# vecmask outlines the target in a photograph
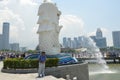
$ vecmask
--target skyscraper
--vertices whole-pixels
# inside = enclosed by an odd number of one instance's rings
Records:
[[[79,45],[78,42],[78,38],[76,37],[74,37],[74,41],[73,39],[74,43],[73,48],[77,49]]]
[[[63,39],[63,44],[64,48],[67,48],[68,46],[67,38],[65,36]]]
[[[14,43],[10,44],[10,46],[11,50],[15,51],[19,51],[19,43]]]
[[[78,46],[79,44],[78,48],[81,48],[82,46],[82,37],[84,36],[79,36],[78,39]]]
[[[102,48],[106,48],[107,46],[106,38],[104,36],[103,38],[102,32],[100,28],[98,28],[96,32],[96,36],[91,36],[91,37],[94,41],[95,42],[97,47]]]
[[[96,32],[96,38],[102,38],[103,37],[102,32],[100,28],[98,28]]]
[[[10,49],[9,42],[9,28],[10,24],[8,22],[4,22],[3,25],[3,34],[2,38],[3,42],[2,49]]]
[[[114,47],[119,48],[120,48],[120,31],[113,31],[112,34],[113,39],[113,43]]]
[[[107,46],[106,42],[106,38],[104,37],[102,38],[96,39],[96,45],[100,48],[106,48]]]
[[[71,38],[68,38],[68,47],[71,48],[72,46],[72,42]]]
[[[2,44],[3,46],[2,41],[3,41],[2,38],[2,34],[0,34],[0,51],[2,48]]]
[[[74,39],[64,37],[63,40],[63,44],[64,48],[72,48],[77,49],[82,47],[82,36],[78,36],[80,37],[74,37]]]

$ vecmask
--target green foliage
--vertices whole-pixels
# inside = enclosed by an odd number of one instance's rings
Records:
[[[107,48],[100,48],[100,51],[107,51]]]
[[[36,53],[38,51],[34,50],[30,50],[26,51],[26,53]]]
[[[4,59],[4,64],[3,68],[6,69],[25,69],[34,68],[38,68],[38,65],[39,61],[37,60],[27,60],[20,58],[11,58],[13,59],[10,58],[5,60]],[[46,62],[46,67],[51,67],[56,66],[54,67],[58,66],[58,63],[59,59],[53,58],[49,59],[47,59]]]
[[[62,48],[61,51],[63,53],[75,53],[77,51],[75,49],[69,48]]]
[[[60,60],[56,58],[50,59],[51,58],[47,59],[46,63],[46,67],[53,67],[53,66],[57,67],[58,65],[58,61]]]

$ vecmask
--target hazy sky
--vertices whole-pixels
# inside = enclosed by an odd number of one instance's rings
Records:
[[[101,28],[103,32],[104,37],[108,38],[107,39],[108,45],[112,45],[112,31],[120,30],[120,0],[51,0],[56,3],[59,9],[62,13],[60,20],[60,24],[64,26],[63,27],[60,33],[60,43],[62,43],[62,38],[65,37],[72,37],[73,39],[74,35],[76,37],[83,35],[95,35],[95,32],[97,28]],[[16,43],[14,42],[20,43],[20,47],[25,46],[31,49],[34,49],[38,43],[38,34],[36,34],[38,27],[37,23],[36,25],[38,18],[37,14],[38,12],[38,8],[40,5],[42,0],[0,0],[0,33],[2,33],[2,23],[5,22],[9,22],[11,26],[10,27],[10,43]]]

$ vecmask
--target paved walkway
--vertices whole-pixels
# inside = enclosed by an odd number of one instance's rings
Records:
[[[58,79],[52,76],[47,76],[43,78],[35,78],[37,77],[37,73],[33,73],[23,74],[13,74],[7,73],[3,73],[0,71],[0,80],[66,80],[61,78],[59,79]],[[0,61],[0,70],[2,69],[3,65],[2,61],[1,63]]]
[[[47,76],[43,78],[36,78],[36,80],[64,80],[66,79],[60,78],[58,79],[52,76]]]

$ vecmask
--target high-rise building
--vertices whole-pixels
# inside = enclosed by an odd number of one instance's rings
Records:
[[[19,43],[14,43],[10,45],[9,42],[9,30],[10,24],[8,22],[4,22],[3,25],[2,35],[1,33],[0,36],[0,50],[10,50],[19,51]]]
[[[2,44],[3,46],[2,41],[3,41],[2,38],[2,34],[0,34],[0,51],[2,48]]]
[[[27,47],[20,47],[20,51],[22,52],[26,52],[27,51]]]
[[[72,42],[71,38],[68,38],[68,47],[71,48],[72,46]]]
[[[74,43],[73,48],[76,48],[74,49],[78,48],[78,41],[77,37],[74,37],[74,41],[73,39]]]
[[[2,49],[8,49],[9,50],[10,49],[9,40],[9,28],[10,24],[8,22],[4,22],[3,25],[3,37],[2,35],[3,42]]]
[[[96,36],[91,36],[91,37],[96,44],[97,47],[102,48],[106,48],[107,46],[106,38],[104,36],[103,38],[102,32],[100,28],[98,28],[96,32]]]
[[[78,48],[81,48],[82,46],[82,36],[79,36],[78,39]]]
[[[100,28],[98,28],[96,32],[96,38],[102,38],[103,37],[102,32]]]
[[[107,46],[106,42],[106,38],[104,37],[102,38],[96,39],[96,46],[98,46],[100,48],[106,48]]]
[[[82,37],[80,36],[78,37],[74,37],[74,39],[64,37],[63,40],[63,44],[64,48],[72,48],[77,49],[82,47]]]
[[[120,31],[113,31],[112,34],[113,39],[113,43],[114,47],[119,48],[120,48]]]
[[[19,43],[14,43],[10,44],[10,49],[14,51],[19,51]]]
[[[68,46],[67,38],[65,36],[63,39],[63,47],[65,48],[69,47]]]

